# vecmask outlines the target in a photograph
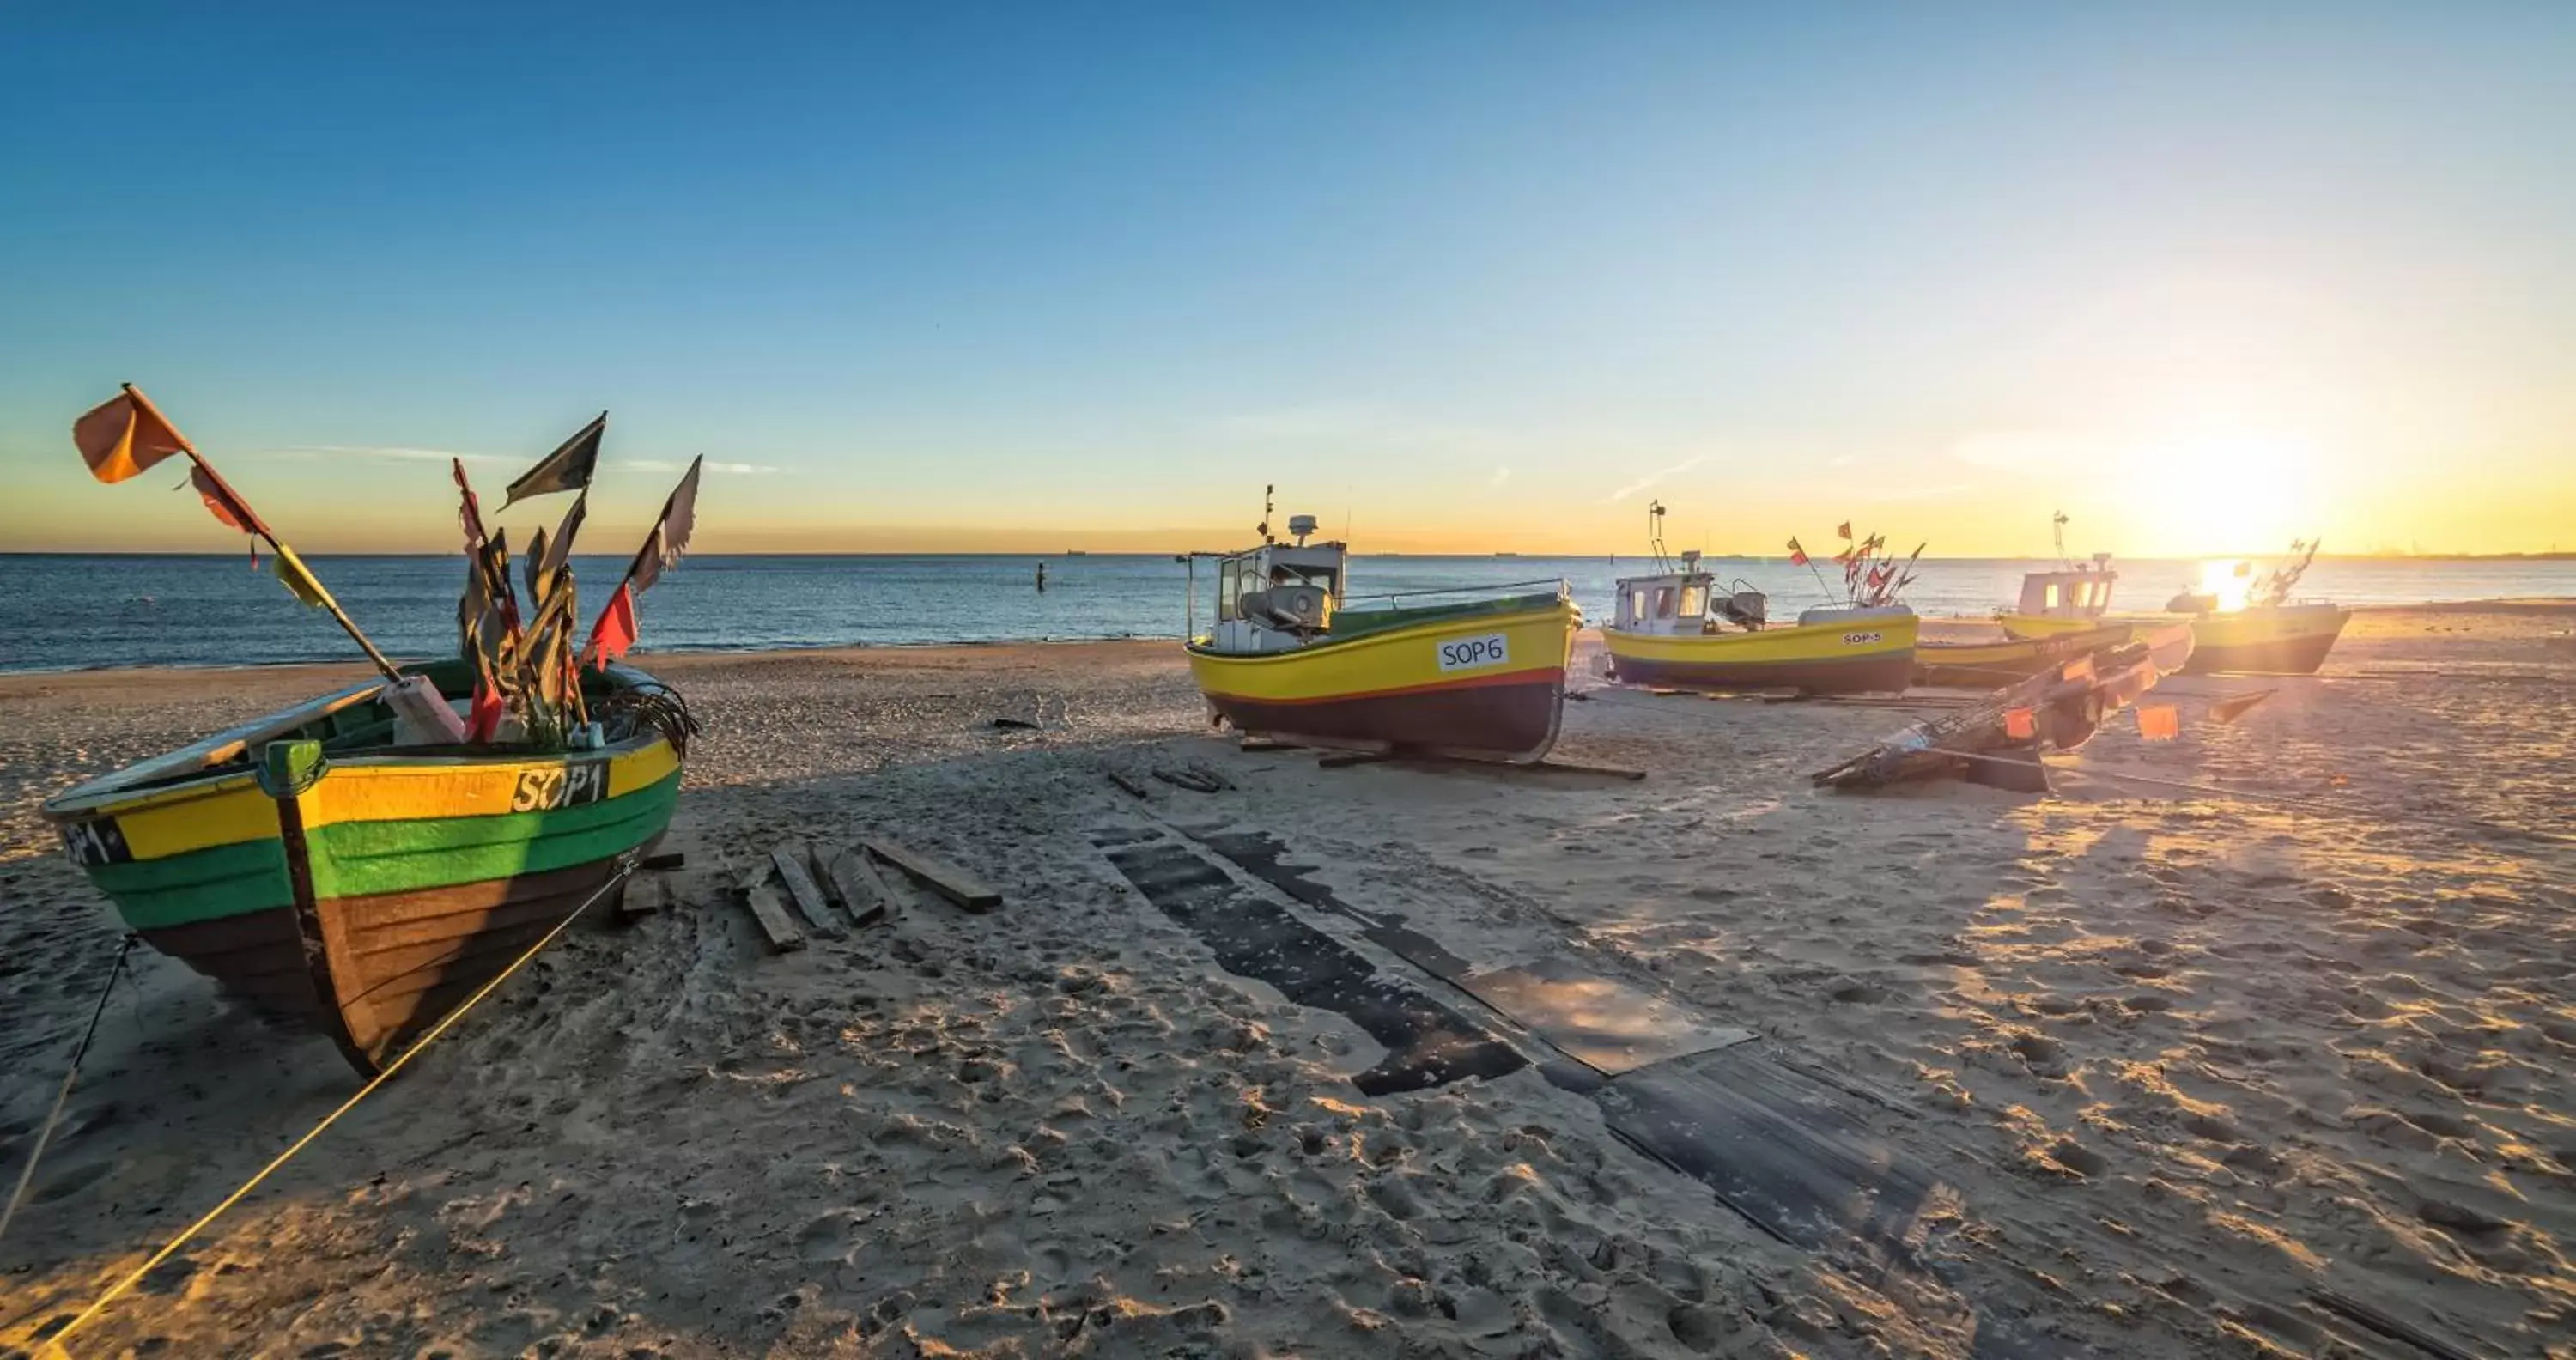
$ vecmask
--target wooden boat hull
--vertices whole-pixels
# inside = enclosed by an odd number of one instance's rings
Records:
[[[2100,627],[2125,626],[2136,630],[2187,622],[2195,635],[2195,647],[2185,673],[2311,674],[2319,670],[2350,618],[2351,610],[2328,604],[2258,607],[2212,614],[2087,620],[2004,614],[1998,619],[2008,634],[2016,638],[2050,637]]]
[[[2110,716],[2136,703],[2165,676],[2186,670],[2194,649],[2193,631],[2179,623],[2135,630],[2135,638],[2065,659],[2013,685],[1996,689],[1976,705],[1916,721],[1869,751],[1811,776],[1815,783],[1853,792],[1936,775],[1955,774],[2016,791],[2041,792],[2048,788],[2041,752],[2077,750],[2094,736]]]
[[[2137,630],[2124,623],[2044,637],[2016,638],[1984,643],[1919,643],[1914,656],[1914,685],[1993,689],[2011,685],[2075,657],[2129,642]]]
[[[1194,643],[1187,649],[1193,676],[1216,715],[1243,732],[1288,742],[1418,752],[1458,758],[1524,763],[1542,760],[1557,738],[1574,633],[1581,627],[1581,611],[1567,599],[1519,609],[1435,618],[1280,652],[1226,655]]]
[[[1603,635],[1617,677],[1622,683],[1718,690],[1792,689],[1813,694],[1900,693],[1912,682],[1920,619],[1909,613],[1852,620],[1789,626],[1749,632],[1674,637],[1605,629]]]
[[[626,858],[665,832],[682,779],[678,754],[660,734],[649,732],[601,750],[543,755],[460,753],[418,755],[379,749],[332,761],[313,740],[274,741],[260,769],[231,769],[121,795],[63,795],[44,809],[91,878],[143,938],[266,1014],[308,1025],[330,1036],[361,1072],[373,1072],[565,916],[620,876]]]

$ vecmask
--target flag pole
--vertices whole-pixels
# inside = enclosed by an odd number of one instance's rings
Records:
[[[1811,555],[1807,555],[1801,549],[1801,555],[1807,557],[1806,565],[1829,601],[1832,597],[1832,592],[1830,587],[1822,576],[1820,570],[1814,566]]]
[[[148,397],[131,383],[122,383],[123,391],[177,437],[181,450],[231,504],[249,512],[250,523],[242,526],[270,545],[282,562],[294,562],[301,570],[301,560],[287,548],[210,463],[194,447],[187,437]],[[402,675],[325,590],[321,605],[364,651],[388,683],[400,683]]]

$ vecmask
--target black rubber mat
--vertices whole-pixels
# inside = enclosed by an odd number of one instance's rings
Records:
[[[1345,1015],[1388,1050],[1383,1061],[1353,1079],[1360,1092],[1373,1095],[1435,1087],[1460,1079],[1502,1076],[1526,1066],[1525,1058],[1450,1007],[1387,975],[1352,950],[1303,922],[1276,903],[1239,889],[1223,871],[1187,846],[1170,841],[1124,845],[1114,836],[1098,838],[1111,864],[1168,917],[1200,937],[1227,971],[1269,984],[1293,1002]]]

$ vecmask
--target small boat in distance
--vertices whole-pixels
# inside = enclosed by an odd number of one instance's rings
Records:
[[[1514,763],[1535,763],[1549,752],[1558,734],[1573,638],[1583,619],[1564,581],[1513,583],[1476,592],[1442,591],[1374,597],[1355,605],[1347,594],[1347,544],[1308,542],[1316,527],[1312,515],[1291,517],[1292,544],[1271,538],[1265,506],[1261,546],[1218,556],[1218,600],[1212,627],[1202,635],[1195,625],[1195,555],[1191,556],[1188,662],[1213,716],[1247,734],[1298,744]]]
[[[1793,625],[1769,622],[1766,596],[1738,582],[1736,591],[1718,593],[1714,576],[1700,568],[1700,552],[1683,551],[1677,564],[1664,553],[1660,529],[1663,508],[1659,502],[1650,507],[1656,573],[1617,580],[1613,619],[1602,631],[1616,680],[1626,684],[1717,690],[1788,689],[1810,694],[1901,693],[1911,682],[1920,620],[1910,608],[1894,601],[1892,569],[1866,593],[1857,587],[1849,603],[1804,610]]]
[[[2042,639],[2119,627],[2138,631],[2179,622],[2190,624],[2196,641],[2186,673],[2311,674],[2318,670],[2351,617],[2351,610],[2325,602],[2290,602],[2289,596],[2317,553],[2317,543],[2302,541],[2292,545],[2300,557],[2245,585],[2251,565],[2240,563],[2212,589],[2184,592],[2170,601],[2163,616],[2115,616],[2108,612],[2118,576],[2107,553],[2096,553],[2089,564],[2063,560],[2058,570],[2026,573],[2018,605],[1997,615],[2000,626],[2013,639]],[[2065,516],[2056,517],[2062,560]]]

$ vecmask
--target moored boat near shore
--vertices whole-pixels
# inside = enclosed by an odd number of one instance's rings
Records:
[[[588,898],[614,885],[635,854],[666,830],[679,790],[686,721],[651,677],[618,665],[587,676],[590,707],[606,731],[598,749],[552,752],[396,743],[404,726],[378,681],[327,695],[73,788],[41,805],[71,855],[137,934],[263,1012],[325,1033],[362,1073],[371,1073]],[[404,669],[448,693],[469,692],[475,677],[463,661]]]
[[[1479,599],[1388,597],[1373,606],[1345,607],[1347,545],[1305,542],[1314,530],[1311,517],[1293,518],[1294,545],[1265,539],[1263,546],[1219,558],[1217,611],[1211,630],[1186,644],[1192,674],[1215,716],[1245,733],[1297,743],[1518,763],[1542,760],[1558,736],[1572,638],[1583,619],[1563,581],[1501,587]]]
[[[1695,549],[1667,558],[1659,531],[1664,509],[1658,502],[1649,511],[1657,573],[1617,580],[1613,618],[1602,630],[1616,680],[1629,684],[1717,690],[1785,689],[1812,694],[1901,693],[1912,681],[1919,620],[1911,609],[1893,601],[1896,573],[1892,563],[1868,570],[1865,590],[1860,573],[1850,573],[1854,592],[1849,604],[1804,610],[1794,624],[1770,624],[1765,596],[1748,588],[1720,594]]]
[[[2299,556],[2249,583],[2250,564],[2236,563],[2225,595],[2215,590],[2179,594],[2161,615],[2119,616],[2108,613],[2118,575],[2107,553],[2096,553],[2090,563],[2066,562],[2057,570],[2026,573],[2020,600],[1996,616],[2008,637],[2021,640],[2049,639],[2125,627],[2135,636],[2151,629],[2184,622],[2194,630],[2195,646],[2185,673],[2313,674],[2322,665],[2352,614],[2349,609],[2323,602],[2290,603],[2289,595],[2314,559],[2318,544],[2303,540],[2292,545]],[[2056,517],[2062,558],[2064,515]]]

